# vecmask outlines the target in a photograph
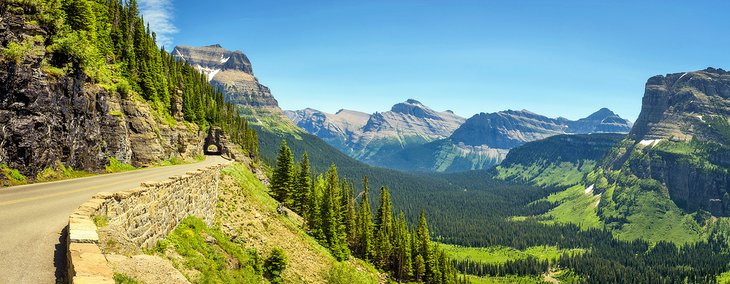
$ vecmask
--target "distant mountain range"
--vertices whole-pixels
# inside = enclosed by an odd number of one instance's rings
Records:
[[[321,138],[350,156],[375,165],[382,157],[394,154],[402,149],[449,137],[465,120],[449,111],[441,112],[435,111],[414,100],[408,100],[392,107],[390,111],[369,114],[348,110],[340,110],[335,115],[312,109],[307,109],[296,111],[285,111],[286,115],[295,123],[308,132]]]
[[[395,104],[389,112],[370,114],[349,110],[340,110],[335,115],[312,109],[284,112],[292,121],[308,132],[321,138],[345,153],[369,164],[408,171],[430,171],[449,172],[487,168],[502,161],[509,150],[525,143],[561,134],[618,133],[628,133],[632,125],[629,121],[620,117],[608,109],[603,108],[587,117],[574,121],[564,118],[550,118],[524,110],[518,111],[509,110],[492,113],[480,113],[466,120],[449,111],[437,112],[414,99],[410,99],[405,102]]]

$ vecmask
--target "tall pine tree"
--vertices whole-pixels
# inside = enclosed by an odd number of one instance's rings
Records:
[[[369,201],[369,192],[368,177],[363,177],[363,186],[364,190],[362,194],[362,198],[359,204],[358,209],[357,221],[358,227],[357,250],[359,257],[360,257],[366,260],[371,260],[373,256],[373,234],[374,226],[372,218],[372,214]]]
[[[293,196],[294,204],[293,209],[297,212],[302,215],[306,215],[308,204],[308,200],[312,197],[308,196],[311,194],[311,185],[310,168],[308,154],[305,152],[300,163],[298,175],[296,179],[297,183],[296,189]]]
[[[271,184],[271,189],[275,199],[282,203],[289,204],[290,202],[290,191],[292,187],[294,167],[293,155],[290,149],[286,144],[286,140],[282,140],[275,171],[273,173]]]
[[[380,194],[380,202],[376,217],[376,224],[374,248],[374,260],[376,266],[383,269],[389,267],[389,262],[393,247],[391,240],[393,234],[393,230],[392,226],[393,222],[392,203],[391,205],[389,190],[385,187],[381,187]]]

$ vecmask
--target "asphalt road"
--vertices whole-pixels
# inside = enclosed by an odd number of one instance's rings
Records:
[[[0,284],[31,283],[56,283],[57,279],[64,279],[66,268],[66,245],[68,216],[79,206],[98,192],[112,192],[130,189],[139,186],[142,182],[163,180],[174,175],[178,175],[214,164],[228,162],[219,156],[207,156],[206,160],[198,163],[138,170],[114,174],[108,174],[62,181],[4,188],[0,188]]]

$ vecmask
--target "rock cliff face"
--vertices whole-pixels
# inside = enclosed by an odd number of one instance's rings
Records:
[[[247,57],[240,51],[229,51],[217,44],[202,47],[176,46],[171,53],[177,58],[188,62],[206,75],[211,84],[218,87],[224,92],[226,100],[241,106],[247,106],[266,109],[278,109],[278,103],[271,93],[269,88],[259,83],[257,78],[254,75],[251,63]]]
[[[27,54],[18,62],[0,57],[0,163],[19,170],[26,175],[33,176],[46,167],[59,162],[77,169],[96,171],[104,168],[111,156],[125,163],[142,166],[175,156],[183,158],[190,158],[202,152],[202,136],[197,127],[178,121],[172,124],[164,124],[143,100],[124,96],[116,92],[110,92],[96,85],[82,73],[62,75],[51,75],[44,71],[43,62],[46,58],[45,46],[40,45],[37,53]],[[23,37],[38,36],[45,37],[49,32],[38,26],[23,20],[22,16],[7,12],[0,15],[0,45],[5,46],[12,41],[20,41]]]
[[[615,170],[627,167],[627,174],[643,179],[654,179],[665,187],[668,195],[676,205],[690,213],[700,210],[708,211],[717,216],[730,216],[730,198],[726,197],[730,189],[730,73],[720,69],[708,68],[700,71],[671,74],[649,78],[647,83],[640,115],[623,149],[615,154],[609,161],[610,167]]]
[[[713,116],[719,116],[727,119],[730,115],[730,73],[720,69],[709,68],[700,71],[670,74],[663,76],[657,76],[650,78],[646,84],[646,88],[642,103],[642,110],[630,135],[635,141],[657,139],[671,139],[679,141],[689,141],[693,136],[703,140],[718,140],[722,139],[717,130],[708,129],[706,118]]]

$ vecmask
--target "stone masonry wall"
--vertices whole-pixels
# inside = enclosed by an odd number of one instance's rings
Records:
[[[122,240],[143,248],[151,248],[161,239],[167,236],[179,223],[185,217],[192,215],[202,218],[211,226],[214,220],[218,195],[218,182],[222,165],[216,165],[180,176],[174,176],[164,181],[143,183],[140,187],[125,191],[111,193],[105,192],[99,193],[83,204],[69,217],[68,264],[68,278],[70,283],[114,283],[113,272],[109,266],[103,253],[98,245],[99,240],[98,229],[93,220],[94,216],[107,216],[108,226],[123,232]]]

